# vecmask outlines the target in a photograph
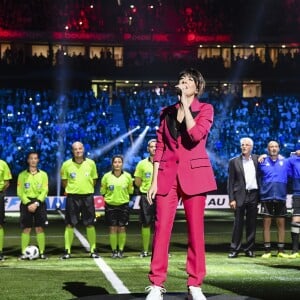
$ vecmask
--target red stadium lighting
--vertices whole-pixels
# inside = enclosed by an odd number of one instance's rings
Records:
[[[192,42],[195,41],[196,37],[197,36],[193,33],[189,33],[187,36],[187,38],[188,42]]]
[[[193,12],[192,8],[188,7],[185,9],[185,12],[187,16],[191,16]]]
[[[137,12],[137,8],[133,5],[130,5],[130,6],[132,13],[136,13]]]

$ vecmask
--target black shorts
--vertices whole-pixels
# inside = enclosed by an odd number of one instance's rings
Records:
[[[287,216],[287,214],[286,201],[283,201],[269,200],[267,201],[261,201],[261,211],[260,213],[265,216],[276,217],[283,217]]]
[[[41,227],[43,228],[47,226],[48,222],[47,217],[47,213],[46,204],[44,203],[40,203],[40,205],[39,205],[34,213],[29,212],[28,210],[28,206],[21,203],[20,206],[20,225],[22,229],[27,228],[37,227]]]
[[[105,220],[107,225],[110,226],[116,226],[123,227],[128,225],[129,219],[129,205],[128,203],[117,206],[113,205],[105,204]]]
[[[154,220],[155,212],[155,206],[154,204],[150,205],[147,199],[147,196],[143,194],[142,193],[139,204],[140,206],[140,222],[141,222],[143,226],[148,226],[152,224]]]
[[[84,195],[72,194],[68,194],[66,199],[65,222],[68,225],[76,226],[79,222],[81,219],[84,226],[94,225],[95,221],[95,212],[94,199],[93,194]]]
[[[293,196],[292,199],[292,215],[295,216],[300,216],[300,196],[296,195],[298,196]]]
[[[0,192],[0,225],[2,226],[4,224],[5,218],[5,194],[2,190],[2,192]]]

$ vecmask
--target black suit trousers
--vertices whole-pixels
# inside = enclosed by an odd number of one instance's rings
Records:
[[[254,250],[255,242],[256,231],[257,213],[258,209],[257,207],[258,191],[254,192],[246,195],[245,200],[242,205],[237,207],[235,211],[235,217],[233,227],[232,238],[230,247],[232,251],[236,251],[238,252],[242,250],[242,240],[243,236],[244,226],[245,224],[246,237],[246,241],[243,247],[243,251]]]

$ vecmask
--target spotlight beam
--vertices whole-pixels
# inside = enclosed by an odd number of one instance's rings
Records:
[[[57,196],[60,196],[61,188],[61,184],[60,169],[64,158],[65,148],[64,141],[66,136],[65,127],[65,117],[68,105],[68,99],[65,94],[61,94],[60,96],[59,94],[58,100],[57,100],[60,113],[59,116],[57,124],[58,136],[58,149],[56,155],[57,169],[56,173],[57,187]]]
[[[139,136],[134,142],[127,152],[124,157],[124,169],[129,168],[129,170],[132,163],[132,161],[130,161],[133,157],[138,151],[141,148],[142,144],[143,141],[146,135],[146,134],[150,127],[148,126],[146,126],[142,133]]]
[[[138,126],[133,129],[123,134],[110,142],[102,147],[98,149],[91,151],[91,153],[90,157],[93,159],[95,159],[112,149],[114,146],[118,144],[124,139],[131,135],[131,134],[141,128]]]

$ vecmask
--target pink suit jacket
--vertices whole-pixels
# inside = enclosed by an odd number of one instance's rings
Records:
[[[158,187],[157,194],[162,195],[166,195],[169,191],[177,176],[182,190],[187,195],[196,195],[212,191],[217,189],[216,183],[212,167],[206,151],[206,142],[213,120],[213,109],[212,105],[205,103],[201,103],[196,97],[189,108],[196,123],[189,131],[184,128],[179,136],[177,136],[176,123],[178,103],[167,107],[163,109],[160,118],[160,125],[157,131],[157,139],[156,152],[154,158],[154,162],[159,162],[158,177]]]

